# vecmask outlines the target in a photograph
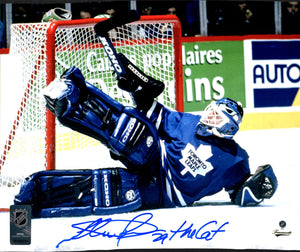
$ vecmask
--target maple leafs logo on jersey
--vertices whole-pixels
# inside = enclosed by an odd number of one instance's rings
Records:
[[[189,143],[188,143],[184,150],[182,150],[182,157],[180,161],[185,168],[181,171],[181,175],[185,175],[188,171],[189,172],[195,177],[199,174],[200,175],[205,176],[206,174],[207,173],[213,169],[213,167],[210,162],[207,161],[212,155],[211,145],[200,145],[196,151],[195,147]]]

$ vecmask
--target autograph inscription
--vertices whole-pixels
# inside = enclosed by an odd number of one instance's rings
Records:
[[[199,227],[195,227],[194,223],[188,224],[186,220],[177,228],[168,230],[162,229],[150,222],[153,217],[153,213],[142,213],[129,220],[123,219],[102,218],[102,216],[96,220],[77,223],[70,225],[78,231],[72,238],[64,239],[57,244],[56,248],[58,248],[62,243],[74,240],[77,240],[87,236],[92,237],[96,237],[115,238],[117,242],[117,246],[119,246],[121,239],[130,238],[147,235],[151,235],[154,242],[161,242],[162,245],[166,241],[171,241],[175,239],[179,239],[186,238],[204,240],[208,241],[213,239],[217,234],[227,231],[223,228],[230,223],[226,222],[220,225],[216,220],[210,221]]]

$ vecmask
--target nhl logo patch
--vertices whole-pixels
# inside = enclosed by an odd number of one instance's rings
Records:
[[[32,210],[30,205],[13,205],[11,206],[10,207],[10,241],[11,245],[29,245],[31,242],[31,212]]]
[[[13,214],[14,214],[14,224],[18,227],[24,227],[28,222],[28,211],[25,209],[16,209]]]

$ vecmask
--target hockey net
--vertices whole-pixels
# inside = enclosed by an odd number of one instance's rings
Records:
[[[0,161],[0,208],[6,208],[13,202],[5,203],[3,194],[7,196],[18,192],[20,184],[25,177],[37,171],[48,169],[89,169],[105,167],[121,166],[118,162],[112,160],[107,150],[102,146],[100,142],[62,126],[45,107],[45,101],[42,94],[43,88],[51,82],[55,77],[59,77],[63,71],[72,66],[76,66],[81,70],[87,81],[93,84],[118,101],[125,105],[133,105],[130,95],[118,88],[109,62],[98,39],[93,30],[93,25],[105,19],[88,19],[84,20],[59,21],[51,23],[13,24],[11,28],[11,34],[10,55],[16,58],[21,67],[17,72],[20,76],[21,81],[17,86],[16,94],[11,97],[15,105],[14,117],[11,121],[1,120],[1,127],[4,122],[8,130],[4,134],[1,130]],[[165,83],[166,87],[164,92],[158,97],[158,101],[173,109],[182,110],[181,99],[182,72],[181,65],[181,28],[179,20],[174,16],[163,15],[165,16],[142,16],[139,21],[122,26],[110,31],[109,35],[117,51],[123,53],[145,73]],[[7,189],[14,192],[7,194]]]

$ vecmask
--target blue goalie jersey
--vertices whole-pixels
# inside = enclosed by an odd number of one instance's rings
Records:
[[[242,183],[250,174],[247,152],[238,145],[235,141],[217,137],[213,135],[203,136],[196,134],[197,126],[201,117],[200,115],[172,111],[155,102],[151,109],[147,112],[147,116],[155,123],[160,135],[161,152],[162,152],[160,168],[161,180],[165,206],[185,206],[197,201],[206,196],[212,195],[222,190],[223,188],[229,191],[234,189]]]

